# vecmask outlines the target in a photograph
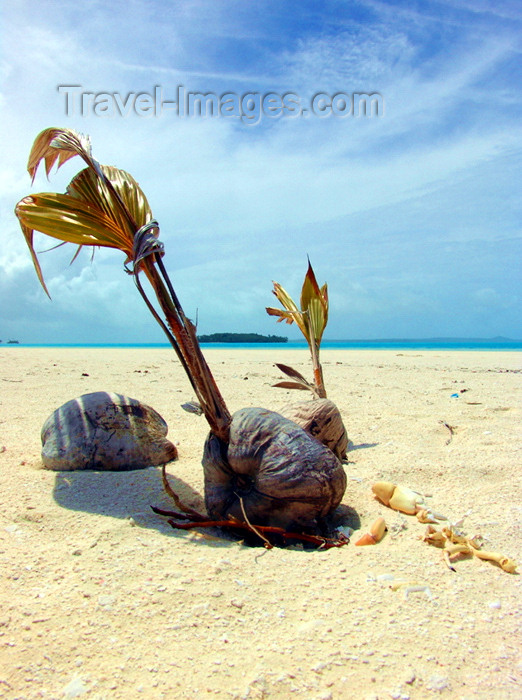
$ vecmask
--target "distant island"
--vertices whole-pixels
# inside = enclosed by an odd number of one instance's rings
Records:
[[[198,336],[199,343],[287,343],[289,338],[280,336],[272,335],[267,336],[255,333],[216,333],[208,335],[202,335]]]

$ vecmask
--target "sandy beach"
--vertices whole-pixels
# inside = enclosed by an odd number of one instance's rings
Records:
[[[345,468],[349,483],[343,500],[351,527],[361,530],[346,547],[324,551],[250,548],[236,542],[172,530],[149,506],[170,507],[158,467],[124,473],[52,472],[41,468],[40,428],[51,412],[69,399],[97,390],[122,393],[153,406],[166,420],[180,459],[167,465],[172,485],[186,503],[202,510],[203,477],[200,461],[207,428],[204,418],[184,412],[179,405],[195,397],[172,350],[13,348],[0,348],[0,475],[1,485],[0,696],[10,699],[63,698],[269,699],[334,700],[341,699],[522,698],[521,637],[521,577],[474,558],[454,561],[455,573],[444,564],[440,551],[419,539],[427,527],[374,501],[370,487],[375,481],[388,480],[419,490],[433,508],[455,521],[466,515],[462,528],[468,535],[482,534],[486,547],[522,562],[520,461],[521,355],[513,352],[373,351],[323,350],[322,359],[327,392],[341,410],[351,443]],[[304,395],[270,387],[282,377],[273,362],[284,362],[311,376],[307,351],[282,349],[205,349],[205,354],[231,411],[248,406],[279,407]],[[374,547],[355,547],[353,543],[381,515],[389,527],[384,540]]]

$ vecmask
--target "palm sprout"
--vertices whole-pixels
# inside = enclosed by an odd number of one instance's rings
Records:
[[[36,272],[44,290],[48,293],[33,243],[34,230],[58,239],[81,246],[100,246],[119,249],[126,255],[125,265],[127,272],[133,276],[138,289],[149,309],[164,331],[182,363],[212,430],[222,440],[227,441],[231,417],[200,349],[194,324],[185,316],[162,262],[163,245],[158,239],[160,225],[154,220],[146,197],[136,181],[129,173],[111,166],[101,165],[93,158],[89,138],[68,129],[50,128],[41,132],[35,140],[28,160],[28,170],[33,180],[43,159],[47,176],[56,162],[58,167],[78,154],[88,166],[75,176],[69,185],[65,194],[44,193],[27,196],[18,203],[15,210],[32,257]],[[139,277],[141,271],[145,274],[154,291],[166,321],[162,319],[143,289]]]
[[[294,301],[282,286],[278,282],[273,282],[273,292],[285,310],[270,307],[266,308],[267,314],[278,317],[278,322],[284,321],[289,324],[296,323],[308,343],[312,359],[315,386],[310,385],[297,371],[283,365],[277,366],[295,381],[283,382],[276,385],[285,388],[310,389],[320,398],[326,398],[322,369],[319,359],[320,344],[328,319],[328,295],[326,282],[320,289],[311,265],[308,261],[308,268],[302,288],[299,309]]]
[[[120,249],[125,255],[125,269],[133,278],[142,297],[174,348],[186,372],[210,427],[202,458],[205,481],[205,505],[212,523],[235,528],[242,521],[259,537],[262,525],[295,530],[322,531],[326,517],[339,505],[346,486],[346,476],[338,457],[327,440],[318,439],[297,422],[262,408],[241,409],[231,417],[200,349],[194,324],[186,317],[163,265],[164,246],[159,240],[159,225],[153,218],[147,199],[135,180],[125,171],[100,164],[93,158],[89,139],[67,129],[46,129],[36,139],[29,158],[28,170],[33,178],[43,159],[48,174],[55,163],[59,166],[77,154],[88,166],[71,180],[65,194],[45,193],[27,196],[18,203],[16,210],[39,279],[47,292],[33,243],[34,230],[65,242],[72,242],[79,246],[102,246]],[[301,324],[309,343],[318,373],[315,378],[318,392],[324,391],[318,358],[318,350],[327,317],[326,286],[319,290],[310,266],[302,293],[302,314],[286,318]],[[139,277],[143,271],[156,295],[163,319],[143,288]],[[166,489],[186,514],[173,514],[176,518],[194,515],[194,511],[183,506],[166,483]],[[196,513],[195,526],[207,520]]]

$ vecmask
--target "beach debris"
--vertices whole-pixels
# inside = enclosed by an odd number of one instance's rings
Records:
[[[340,535],[342,535],[349,539],[351,538],[354,532],[354,528],[351,527],[347,525],[336,526],[336,532]]]
[[[203,410],[200,404],[195,401],[190,401],[192,402],[187,402],[181,405],[181,408],[190,413],[198,415],[203,415]]]
[[[414,515],[419,511],[425,509],[424,497],[419,493],[412,490],[406,487],[396,485],[390,482],[381,481],[374,484],[371,488],[376,498],[385,505],[404,513]]]
[[[369,532],[364,534],[355,544],[357,546],[361,546],[372,545],[376,544],[382,540],[386,531],[386,524],[383,517],[378,517],[371,526]]]
[[[473,556],[483,560],[492,561],[505,571],[509,573],[515,573],[518,565],[515,561],[500,553],[487,551],[482,549],[482,541],[480,536],[468,537],[459,531],[453,526],[449,525],[439,530],[428,524],[425,534],[421,537],[422,541],[442,549],[443,559],[450,570],[456,571],[451,561],[452,557],[459,554],[463,554]]]
[[[432,674],[428,680],[426,684],[426,688],[431,691],[441,693],[445,690],[451,690],[451,685],[448,677],[437,674]]]
[[[324,398],[311,401],[304,401],[286,405],[278,409],[278,413],[298,424],[307,432],[326,446],[341,460],[346,459],[349,440],[339,409],[331,400]]]
[[[88,692],[89,688],[85,684],[82,679],[78,677],[74,677],[63,689],[63,696],[66,700],[69,699],[75,698]]]
[[[105,392],[95,392],[70,400],[52,413],[42,426],[42,460],[46,468],[59,471],[82,470],[89,469],[118,471],[142,468],[166,463],[177,458],[177,448],[166,438],[168,426],[162,417],[152,408],[135,399],[120,394]]]
[[[446,516],[432,510],[424,501],[425,496],[407,487],[396,485],[390,482],[381,481],[373,484],[372,491],[377,499],[383,504],[403,513],[410,515],[415,515],[420,523],[434,523],[447,520]]]
[[[404,596],[406,600],[411,593],[415,593],[420,592],[425,594],[428,599],[433,600],[433,596],[430,588],[428,585],[418,584],[413,584],[404,588]]]
[[[450,437],[446,440],[445,444],[448,445],[450,444],[453,438],[455,431],[455,427],[450,425],[446,422],[441,420],[442,421],[439,421],[443,426],[447,428],[450,434]]]
[[[410,594],[419,592],[424,593],[430,600],[433,599],[432,593],[430,588],[428,585],[419,583],[415,581],[397,581],[389,586],[390,589],[395,592],[401,590],[402,590],[404,594],[404,598],[407,599]]]
[[[417,581],[397,579],[396,581],[394,574],[389,573],[386,573],[375,576],[368,574],[367,577],[367,582],[378,583],[386,585],[392,592],[403,591],[406,600],[410,594],[419,592],[424,594],[431,600],[433,597],[430,587],[426,584]]]
[[[428,508],[424,508],[417,511],[416,516],[419,522],[424,524],[429,523],[436,523],[442,520],[442,521],[447,520],[446,516],[439,513],[435,512]]]

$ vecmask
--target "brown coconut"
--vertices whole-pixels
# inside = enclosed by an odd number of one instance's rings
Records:
[[[168,427],[164,419],[151,407],[125,395],[108,392],[96,392],[80,396],[65,403],[51,414],[42,427],[42,460],[45,468],[58,471],[84,470],[88,469],[119,471],[145,468],[168,462],[177,458],[177,448],[166,438]]]
[[[273,525],[287,529],[321,531],[326,517],[339,505],[346,487],[346,476],[341,463],[334,453],[293,421],[267,409],[247,408],[234,413],[230,429],[230,440],[228,445],[211,433],[207,439],[202,460],[205,479],[205,502],[208,514],[213,519],[223,519],[232,516],[244,522],[243,508],[252,525]]]
[[[293,421],[326,446],[341,460],[346,458],[348,443],[348,436],[340,413],[337,407],[331,400],[325,398],[289,404],[279,410],[280,414]]]

